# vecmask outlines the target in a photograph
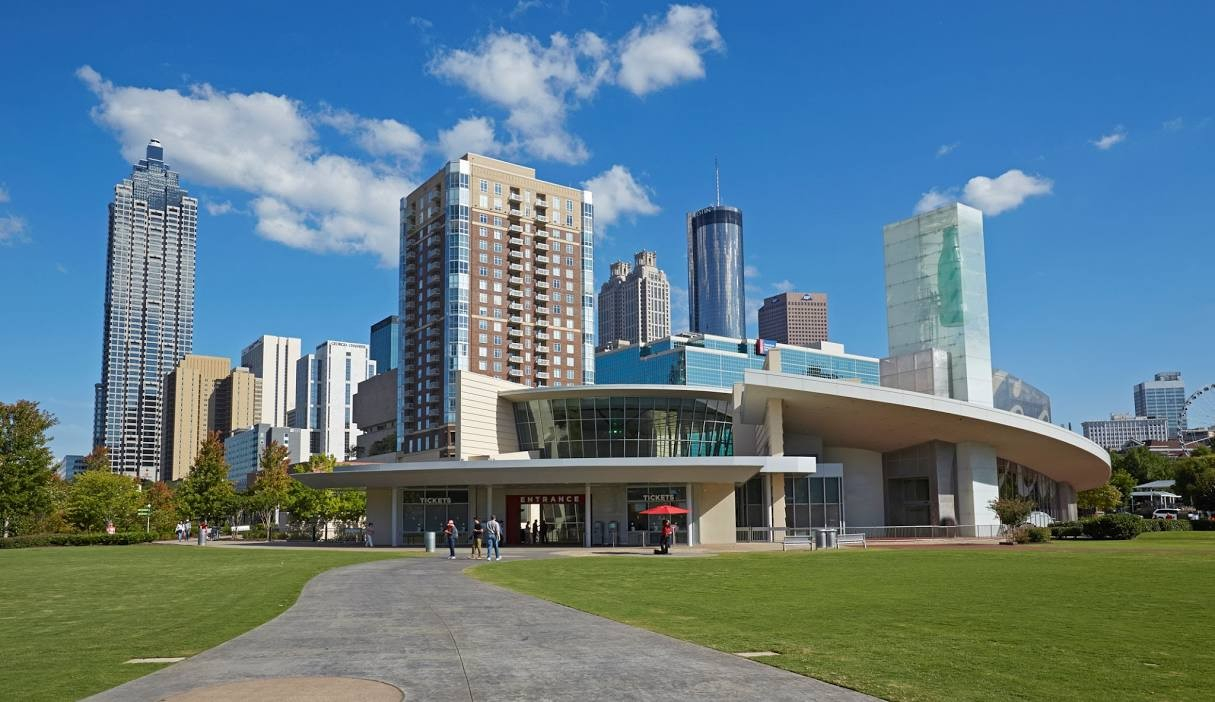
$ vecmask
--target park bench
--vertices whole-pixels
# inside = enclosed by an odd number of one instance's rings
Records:
[[[786,551],[789,545],[805,545],[810,546],[812,550],[815,548],[813,537],[808,535],[803,536],[785,536],[782,541],[782,551]]]
[[[841,533],[836,536],[836,542],[838,548],[846,545],[860,545],[867,549],[867,541],[864,533]]]

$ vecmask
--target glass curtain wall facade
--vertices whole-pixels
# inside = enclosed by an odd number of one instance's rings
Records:
[[[808,535],[811,529],[821,527],[840,528],[845,520],[841,486],[842,479],[837,477],[818,477],[786,475],[784,480],[786,533],[790,535]]]
[[[392,315],[372,325],[370,332],[370,356],[376,362],[377,372],[382,373],[399,368],[400,350],[401,325],[400,316]]]
[[[109,216],[101,382],[95,387],[94,444],[108,447],[112,470],[150,480],[161,479],[162,435],[164,415],[163,380],[192,349],[195,291],[197,203],[180,185],[178,174],[165,165],[162,144],[154,140],[147,146],[146,157],[133,167],[132,176],[115,185]]]
[[[954,203],[884,227],[884,243],[889,355],[895,357],[935,348],[949,353],[951,397],[991,406],[993,399],[982,211]]]
[[[745,311],[743,229],[742,211],[736,208],[718,205],[705,208],[687,216],[687,229],[690,331],[737,338],[745,337]]]
[[[465,486],[406,489],[402,491],[402,517],[401,526],[404,545],[416,545],[422,543],[423,533],[427,531],[434,531],[441,538],[444,526],[449,519],[454,520],[460,534],[460,542],[464,544],[469,528],[468,518],[469,490]]]
[[[728,400],[681,397],[627,397],[615,396],[525,401],[515,403],[515,415],[520,451],[539,451],[541,458],[681,457],[733,455],[732,423]]]
[[[660,534],[664,520],[669,519],[676,530],[676,543],[686,543],[688,531],[687,514],[665,516],[640,514],[642,511],[665,505],[688,509],[687,485],[648,484],[628,486],[626,491],[628,530],[635,532],[643,531]],[[635,541],[630,538],[629,543]]]

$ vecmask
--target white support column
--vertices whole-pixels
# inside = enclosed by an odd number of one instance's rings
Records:
[[[591,547],[592,533],[591,529],[592,525],[591,500],[591,487],[588,482],[585,486],[584,511],[584,547]]]
[[[485,516],[487,521],[494,513],[493,508],[493,485],[486,485],[486,505]]]
[[[962,529],[964,536],[994,536],[999,524],[998,517],[988,504],[999,497],[999,492],[995,449],[990,445],[971,442],[961,442],[956,445],[957,485],[957,517],[959,525],[975,525],[974,529]]]
[[[401,488],[395,486],[391,491],[392,506],[391,507],[391,524],[392,534],[390,543],[393,547],[397,547],[401,546],[401,501],[402,497],[401,492]]]
[[[687,528],[688,532],[687,536],[689,548],[696,544],[695,518],[695,507],[693,497],[693,483],[686,483],[687,509],[689,510],[687,522]]]

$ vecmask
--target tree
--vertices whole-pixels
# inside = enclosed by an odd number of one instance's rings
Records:
[[[273,441],[267,448],[260,461],[260,468],[250,492],[248,505],[253,510],[261,513],[265,524],[267,541],[272,539],[271,528],[274,514],[288,499],[292,482],[298,482],[290,478],[287,473],[288,449]]]
[[[235,491],[233,485],[227,478],[229,468],[224,458],[224,450],[217,433],[212,433],[203,443],[188,476],[182,482],[177,491],[177,498],[180,509],[196,520],[212,522],[229,513],[235,502]]]
[[[143,502],[151,506],[150,524],[151,530],[158,534],[172,533],[179,518],[176,497],[166,482],[157,481],[146,483],[144,489]]]
[[[1122,504],[1125,505],[1130,498],[1133,491],[1137,483],[1134,477],[1128,471],[1121,469],[1114,469],[1108,484],[1118,489],[1122,497]]]
[[[1114,511],[1123,503],[1123,493],[1110,482],[1099,487],[1079,492],[1077,496],[1077,505],[1080,509],[1105,512]]]
[[[1130,473],[1139,484],[1157,480],[1174,479],[1175,465],[1171,460],[1143,446],[1136,446],[1124,452],[1111,454],[1111,465],[1115,470],[1120,469]]]
[[[54,474],[54,461],[48,445],[47,431],[58,422],[52,414],[39,410],[37,402],[19,400],[12,404],[0,402],[0,536],[9,536],[15,520],[33,518],[46,512],[50,505],[50,494],[47,488]]]
[[[308,461],[307,468],[308,472],[333,472],[336,466],[337,462],[336,458],[329,454],[313,454]]]
[[[119,531],[133,530],[138,523],[137,510],[143,505],[138,479],[102,470],[88,470],[74,477],[70,488],[67,506],[67,518],[73,526],[83,531],[102,531],[111,521]]]
[[[1215,510],[1215,455],[1205,454],[1179,459],[1176,474],[1176,490],[1187,504],[1201,510]]]
[[[95,447],[83,460],[84,470],[89,471],[98,470],[106,472],[112,472],[111,464],[108,455],[108,449],[103,444]]]
[[[994,500],[989,503],[990,508],[995,512],[1003,525],[1011,527],[1019,526],[1025,523],[1031,513],[1036,507],[1034,500],[1018,497]]]

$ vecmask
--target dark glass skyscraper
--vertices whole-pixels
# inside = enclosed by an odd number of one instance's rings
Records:
[[[372,325],[370,332],[370,358],[376,362],[377,374],[397,369],[399,365],[401,329],[400,317],[396,315],[391,315]]]
[[[161,142],[152,139],[147,148],[146,157],[135,166],[131,176],[115,185],[109,216],[101,382],[96,387],[94,444],[107,446],[113,470],[146,479],[160,479],[164,379],[192,349],[194,309],[197,202],[179,185],[179,176],[164,163]]]
[[[743,221],[741,209],[717,204],[687,215],[687,238],[688,246],[690,331],[695,332],[735,338],[745,338],[744,258],[743,245]]]

